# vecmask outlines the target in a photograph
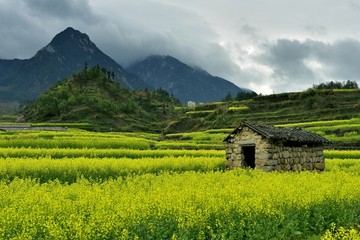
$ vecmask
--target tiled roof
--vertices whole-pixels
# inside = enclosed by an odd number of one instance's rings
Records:
[[[276,127],[269,125],[260,125],[245,121],[240,124],[224,141],[227,141],[235,136],[239,132],[241,131],[244,126],[248,127],[259,134],[270,139],[277,140],[281,140],[285,142],[295,142],[307,144],[326,144],[331,142],[328,140],[314,133],[304,130],[300,128],[294,128]]]

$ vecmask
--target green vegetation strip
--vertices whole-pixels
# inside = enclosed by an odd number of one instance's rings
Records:
[[[230,111],[235,111],[233,112],[240,111],[249,110],[249,107],[245,106],[232,106],[227,109]]]
[[[115,148],[147,149],[151,148],[150,147],[150,141],[141,138],[129,137],[118,137],[114,138],[110,136],[108,137],[73,137],[60,137],[49,135],[50,136],[30,137],[16,137],[5,139],[7,141],[0,141],[0,147],[5,148],[17,148],[21,147],[32,148],[96,148],[100,149]]]
[[[318,127],[330,126],[341,125],[345,125],[360,124],[360,118],[351,118],[353,119],[343,120],[337,120],[321,121],[305,122],[299,123],[295,123],[278,125],[278,126],[291,127],[315,127],[320,126]]]
[[[360,159],[360,150],[324,150],[324,154],[327,160],[328,159]]]
[[[146,158],[150,157],[155,158],[160,158],[168,156],[177,157],[181,156],[202,157],[208,156],[209,157],[225,157],[225,151],[223,150],[155,150],[148,150],[126,149],[93,149],[95,148],[87,149],[60,149],[62,148],[47,149],[35,148],[37,149],[29,148],[0,148],[0,158],[18,158],[29,157],[31,158],[48,157],[55,159],[64,158],[76,158],[80,157],[95,158],[125,158]]]
[[[198,110],[194,111],[188,111],[184,114],[189,115],[203,114],[207,114],[212,113],[216,110]]]

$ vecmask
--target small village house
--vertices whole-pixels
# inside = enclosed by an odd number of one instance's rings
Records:
[[[323,146],[330,143],[328,140],[314,133],[306,131],[300,128],[284,128],[267,125],[260,125],[244,121],[228,136],[223,140],[226,144],[225,148],[228,167],[231,169],[238,167],[247,167],[269,171],[277,170],[290,171],[314,170],[323,171],[325,166],[323,151]]]

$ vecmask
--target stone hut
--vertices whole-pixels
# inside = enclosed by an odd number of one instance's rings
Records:
[[[242,122],[230,135],[225,138],[226,146],[225,145],[227,164],[230,169],[238,167],[249,167],[266,171],[280,170],[287,171],[291,171],[314,170],[323,171],[325,167],[323,148],[324,145],[330,143],[328,140],[314,133],[309,132],[299,128],[283,128],[266,125],[260,125],[248,122]]]

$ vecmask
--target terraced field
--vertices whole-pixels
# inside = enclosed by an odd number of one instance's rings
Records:
[[[360,117],[360,90],[312,90],[303,92],[285,93],[262,96],[258,96],[250,100],[241,101],[208,103],[191,108],[184,108],[185,115],[177,121],[175,121],[168,127],[167,131],[172,133],[176,132],[197,131],[218,128],[234,128],[244,120],[273,125],[306,122],[336,120],[342,120]]]
[[[288,127],[300,127],[305,129],[316,133],[328,139],[333,142],[332,148],[343,149],[360,149],[360,118],[350,118],[352,119],[341,120],[321,121],[305,122],[301,123],[285,124],[279,126]]]

